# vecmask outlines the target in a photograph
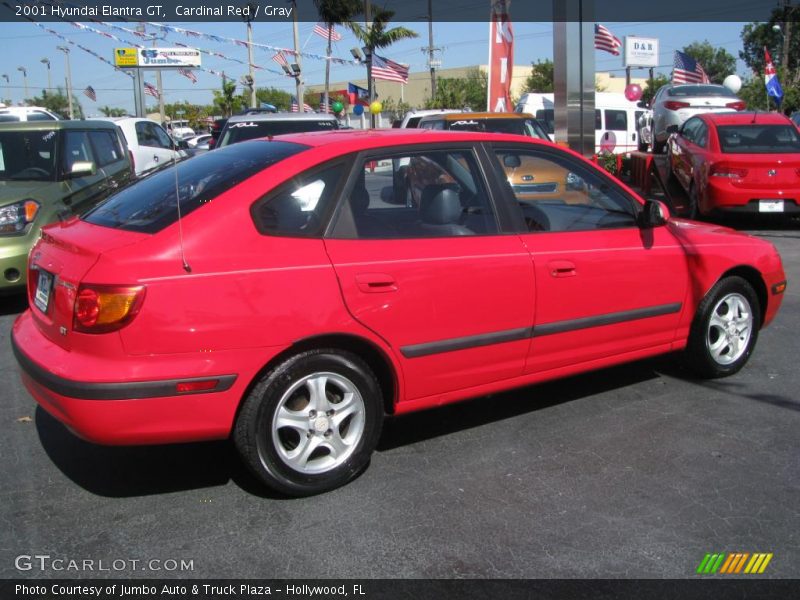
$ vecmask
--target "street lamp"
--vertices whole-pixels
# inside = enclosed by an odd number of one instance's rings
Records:
[[[27,99],[29,94],[28,95],[27,76],[27,71],[25,67],[20,66],[16,69],[23,73],[24,89],[25,99]]]
[[[249,74],[248,74],[250,94],[250,107],[255,109],[257,100],[256,95],[255,77],[253,53],[252,22],[258,7],[254,2],[249,2],[245,7],[246,10],[242,17],[246,22],[248,57]]]
[[[47,88],[48,92],[52,89],[51,80],[51,65],[49,59],[45,57],[45,58],[40,59],[40,62],[46,65],[47,69],[47,81],[48,83]]]
[[[65,56],[66,74],[66,79],[68,103],[69,116],[71,120],[74,119],[73,103],[72,98],[72,89],[71,74],[69,58],[70,49],[65,46],[57,46],[57,49],[63,52]]]

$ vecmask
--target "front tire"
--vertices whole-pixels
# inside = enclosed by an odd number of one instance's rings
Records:
[[[328,491],[345,484],[358,475],[367,465],[380,436],[383,417],[381,389],[374,374],[363,360],[352,353],[331,349],[305,351],[287,359],[263,376],[244,401],[235,425],[233,439],[239,453],[252,472],[269,487],[290,496],[306,496]]]
[[[731,375],[739,371],[747,362],[755,346],[760,328],[760,307],[757,295],[750,284],[743,277],[731,276],[721,280],[710,290],[699,306],[692,325],[685,354],[687,366],[702,378],[717,378]]]

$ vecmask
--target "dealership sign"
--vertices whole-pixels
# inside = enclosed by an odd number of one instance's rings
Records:
[[[624,66],[629,67],[657,67],[659,54],[659,40],[656,38],[648,38],[632,36],[625,36],[625,43]]]
[[[138,66],[138,53],[136,48],[116,48],[114,52],[114,65],[118,67],[134,67]]]
[[[191,48],[139,48],[139,67],[197,67],[201,66],[201,55],[199,51]]]

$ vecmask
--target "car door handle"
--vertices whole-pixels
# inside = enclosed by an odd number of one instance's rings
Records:
[[[570,277],[576,275],[576,268],[573,262],[563,260],[556,261],[552,261],[548,263],[548,269],[552,277]]]
[[[381,293],[397,291],[398,287],[394,278],[390,275],[382,273],[363,273],[356,275],[355,279],[358,287],[362,292],[369,293]]]

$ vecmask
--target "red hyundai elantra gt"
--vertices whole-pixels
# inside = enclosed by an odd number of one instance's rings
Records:
[[[84,216],[47,228],[30,254],[29,308],[14,324],[12,340],[26,386],[43,407],[81,437],[103,444],[150,444],[232,438],[246,463],[264,483],[291,496],[317,493],[346,483],[364,469],[378,440],[384,415],[408,412],[666,352],[685,349],[690,367],[704,377],[736,373],[751,355],[760,329],[775,318],[786,282],[779,255],[770,243],[723,228],[669,218],[664,205],[642,199],[578,155],[545,142],[507,135],[391,130],[294,135],[239,144],[196,157],[153,175],[120,192]]]

